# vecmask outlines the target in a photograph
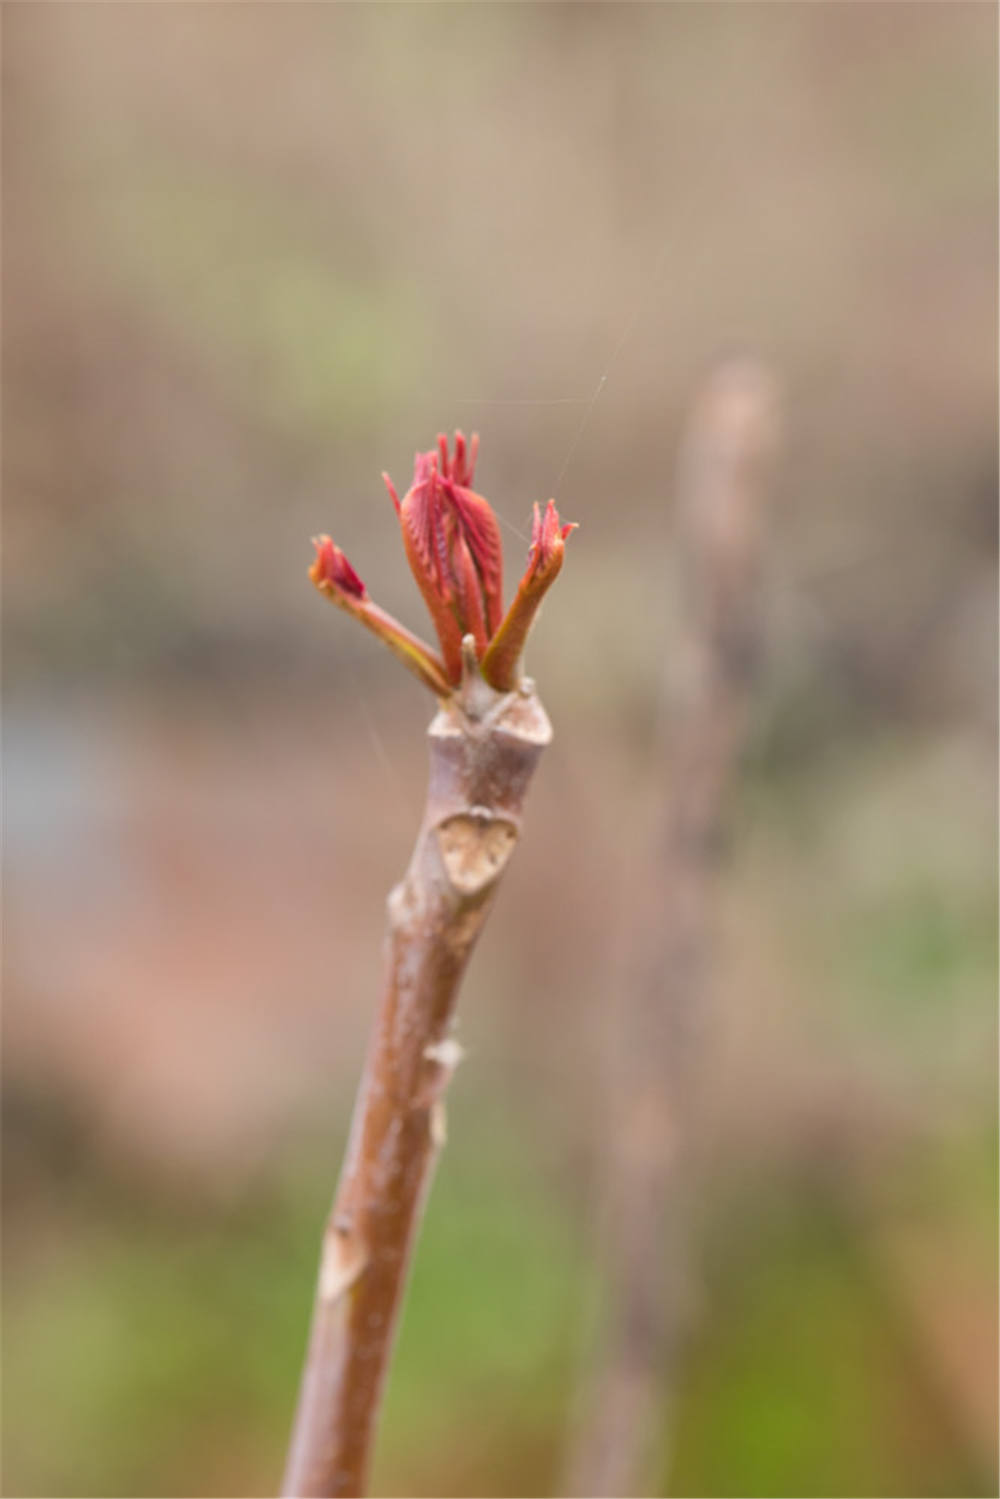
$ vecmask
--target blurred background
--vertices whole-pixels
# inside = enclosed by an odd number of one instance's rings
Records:
[[[6,766],[4,1488],[11,1495],[271,1495],[278,1483],[300,1368],[319,1244],[377,990],[384,897],[406,862],[422,805],[427,694],[306,583],[312,533],[330,530],[382,605],[427,632],[379,471],[407,485],[414,451],[455,424],[483,438],[477,484],[506,522],[508,588],[521,571],[531,502],[552,495],[579,528],[528,659],[557,731],[529,798],[526,834],[468,975],[445,1151],[414,1267],[376,1460],[376,1493],[509,1495],[551,1493],[561,1470],[583,1328],[593,1301],[594,1092],[624,887],[663,791],[654,731],[677,612],[670,577],[675,463],[686,411],[711,359],[732,346],[757,349],[782,380],[786,439],[771,511],[764,602],[766,648],[719,890],[693,1229],[700,1290],[663,1490],[687,1495],[996,1493],[996,13],[981,5],[79,5],[3,7]]]

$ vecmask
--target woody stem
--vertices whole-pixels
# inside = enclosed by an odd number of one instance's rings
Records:
[[[379,1013],[359,1089],[342,1174],[324,1236],[310,1338],[282,1492],[285,1498],[363,1494],[410,1256],[443,1134],[443,1097],[461,1052],[450,1033],[461,979],[520,831],[523,801],[538,758],[552,734],[545,712],[530,687],[504,695],[490,690],[475,671],[467,670],[462,687],[444,702],[429,729],[430,773],[426,810],[408,870],[389,898],[384,980]]]

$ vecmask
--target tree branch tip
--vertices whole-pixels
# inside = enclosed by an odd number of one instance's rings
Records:
[[[310,575],[328,597],[376,634],[434,694],[437,709],[428,728],[430,769],[427,802],[410,865],[388,893],[383,989],[374,1035],[357,1095],[347,1152],[334,1207],[324,1230],[311,1332],[284,1482],[284,1495],[364,1495],[380,1400],[409,1262],[436,1156],[448,1135],[444,1094],[466,1050],[451,1032],[460,981],[520,832],[522,804],[540,752],[551,738],[551,727],[532,680],[518,672],[520,649],[508,652],[507,670],[491,674],[486,665],[489,641],[502,626],[500,535],[483,499],[464,487],[458,468],[470,482],[474,449],[457,443],[449,474],[419,472],[406,500],[387,487],[400,515],[408,558],[438,631],[442,657],[376,605],[334,545],[319,537],[319,556]],[[432,488],[437,499],[436,529],[415,526]],[[538,559],[529,564],[530,583],[537,593]]]

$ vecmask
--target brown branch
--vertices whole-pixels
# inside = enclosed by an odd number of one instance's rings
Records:
[[[548,720],[530,682],[505,695],[492,691],[481,677],[470,637],[466,638],[463,686],[443,702],[429,729],[430,777],[425,815],[407,874],[389,897],[384,988],[376,1028],[357,1099],[345,1164],[324,1238],[311,1335],[283,1489],[285,1497],[359,1495],[364,1491],[378,1411],[409,1259],[436,1157],[444,1138],[444,1093],[461,1053],[450,1033],[460,980],[520,831],[522,803],[539,755],[552,736]]]
[[[659,836],[634,885],[627,945],[632,959],[609,1053],[607,1113],[604,1117],[604,1324],[591,1375],[585,1382],[580,1429],[570,1459],[567,1493],[580,1496],[655,1494],[662,1465],[662,1426],[674,1359],[687,1314],[682,1255],[681,1164],[692,1099],[716,867],[728,791],[742,746],[758,644],[755,607],[764,522],[764,489],[776,436],[775,394],[767,372],[747,359],[719,366],[695,407],[682,454],[678,486],[678,560],[685,590],[686,629],[681,646],[681,698],[663,716],[663,756],[667,770]]]

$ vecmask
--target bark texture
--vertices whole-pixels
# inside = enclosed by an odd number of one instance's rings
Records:
[[[540,754],[552,735],[548,720],[529,681],[510,694],[495,693],[481,677],[468,657],[463,686],[442,704],[429,729],[430,773],[426,811],[407,873],[389,897],[384,984],[379,1014],[356,1104],[346,1159],[324,1237],[310,1340],[283,1488],[284,1496],[358,1495],[364,1493],[377,1417],[410,1255],[437,1153],[444,1139],[444,1093],[462,1052],[450,1033],[460,981],[520,832],[523,799]]]
[[[656,1494],[663,1467],[666,1412],[677,1348],[687,1320],[688,1292],[682,1206],[684,1141],[690,1126],[699,1054],[715,873],[724,832],[727,795],[743,743],[758,647],[757,586],[765,524],[764,498],[776,437],[776,396],[768,373],[749,359],[726,362],[714,372],[693,411],[680,460],[676,539],[685,620],[670,700],[662,712],[661,751],[666,772],[658,835],[630,891],[625,980],[608,1047],[608,1096],[602,1149],[604,1316],[594,1362],[583,1384],[582,1417],[570,1455],[566,1492],[579,1497]]]

